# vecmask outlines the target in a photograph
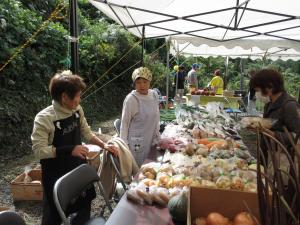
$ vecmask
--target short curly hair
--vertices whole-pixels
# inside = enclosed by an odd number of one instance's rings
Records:
[[[79,92],[84,90],[86,87],[86,85],[81,77],[77,75],[72,74],[72,72],[68,70],[60,72],[59,72],[54,75],[51,80],[49,85],[49,89],[52,99],[59,102],[61,101],[61,97],[63,93],[66,93],[67,95],[70,99],[74,99],[75,95]]]
[[[284,80],[282,75],[277,71],[273,69],[263,69],[254,74],[250,81],[250,87],[254,89],[256,88],[260,88],[261,89],[263,94],[266,94],[266,90],[267,88],[272,89],[272,93],[275,94],[282,92],[285,90],[284,87]]]

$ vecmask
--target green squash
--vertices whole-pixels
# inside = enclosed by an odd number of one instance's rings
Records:
[[[169,200],[168,207],[169,211],[173,221],[177,222],[181,222],[186,223],[187,219],[187,209],[188,199],[185,193],[183,193],[181,194],[173,197]]]

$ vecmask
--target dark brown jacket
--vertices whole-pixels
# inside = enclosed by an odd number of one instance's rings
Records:
[[[290,132],[296,133],[300,132],[300,106],[298,102],[288,94],[285,92],[274,102],[270,102],[265,105],[264,114],[264,118],[270,118],[279,120],[273,125],[273,126],[271,130],[275,132],[277,138],[284,143],[287,144],[289,143],[288,139],[284,132],[283,127],[285,126],[288,130]]]

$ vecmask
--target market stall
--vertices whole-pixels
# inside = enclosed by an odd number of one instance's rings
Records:
[[[208,105],[206,109],[200,106],[175,109],[176,122],[166,125],[160,147],[165,150],[162,161],[145,164],[141,169],[139,176],[136,181],[131,184],[130,190],[115,211],[120,213],[125,207],[136,211],[126,216],[124,209],[124,216],[134,224],[140,216],[139,212],[151,213],[154,218],[157,212],[150,210],[154,207],[164,208],[168,205],[172,220],[186,222],[187,209],[188,203],[186,194],[189,188],[210,189],[210,197],[221,190],[256,194],[257,189],[255,169],[260,168],[240,139],[237,130],[238,125],[232,120],[218,107]],[[190,43],[197,47],[203,44],[213,47],[223,46],[229,49],[238,46],[246,50],[257,47],[263,51],[276,47],[300,51],[299,14],[300,6],[296,0],[279,1],[269,0],[264,1],[254,0],[241,1],[237,0],[228,1],[214,0],[204,2],[193,0],[184,5],[181,0],[127,1],[113,0],[109,1],[99,0],[88,0],[95,6],[108,16],[144,41],[148,38],[166,38],[168,42],[175,39],[179,44]],[[224,222],[218,224],[230,224],[229,219],[236,223],[236,215],[242,215],[237,210],[227,215],[216,215]],[[249,214],[242,214],[243,219],[253,219],[252,215],[256,215],[257,208],[249,202],[250,208],[239,207],[240,211],[245,211]],[[202,215],[192,215],[196,219],[189,223],[204,224],[212,217],[211,213],[207,212]],[[247,204],[246,198],[242,197],[238,202]],[[108,222],[116,221],[114,212]],[[167,75],[167,92],[169,84],[169,76]],[[219,209],[214,204],[210,209]],[[134,208],[125,204],[135,204]],[[169,69],[169,59],[167,59],[167,66]],[[163,214],[157,213],[158,218]],[[221,193],[221,199],[225,192]],[[250,224],[256,224],[252,220]]]
[[[256,160],[252,157],[243,143],[237,131],[237,124],[221,109],[219,104],[214,103],[204,107],[197,106],[191,107],[186,106],[178,107],[172,111],[173,118],[165,112],[162,117],[168,124],[165,128],[159,146],[159,150],[154,149],[150,156],[150,160],[144,163],[138,176],[130,186],[130,190],[125,194],[107,222],[107,224],[114,224],[122,218],[123,224],[151,224],[155,221],[160,224],[173,224],[172,217],[175,222],[182,222],[186,220],[187,206],[182,205],[180,209],[175,210],[171,202],[183,194],[186,195],[189,187],[198,188],[221,189],[255,194],[257,190],[256,183]]]
[[[219,95],[215,95],[211,96],[205,95],[195,95],[187,94],[186,96],[188,105],[192,105],[201,104],[199,105],[205,106],[210,102],[215,102],[222,103],[225,108],[235,109],[239,109],[239,102],[243,99],[240,97],[229,96]]]

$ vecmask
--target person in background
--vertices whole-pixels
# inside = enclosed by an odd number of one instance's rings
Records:
[[[223,80],[221,76],[221,72],[218,68],[214,73],[214,77],[212,79],[209,83],[208,86],[212,88],[211,89],[217,94],[215,95],[223,95],[223,90],[224,84]]]
[[[186,75],[184,69],[185,69],[184,66],[179,66],[178,68],[178,72],[174,73],[174,79],[173,86],[175,86],[175,92],[176,92],[175,96],[174,100],[175,99],[180,103],[181,103],[183,95],[184,95],[184,84],[186,79]]]
[[[188,82],[190,90],[191,91],[193,89],[198,90],[198,85],[197,70],[200,68],[199,64],[195,63],[192,65],[192,69],[188,72]]]
[[[40,160],[42,171],[42,181],[44,193],[42,225],[60,225],[62,221],[56,209],[53,198],[53,190],[55,182],[62,176],[82,164],[87,163],[86,159],[88,152],[87,147],[82,144],[81,135],[90,143],[96,145],[111,152],[116,155],[118,154],[118,149],[111,145],[106,144],[93,134],[86,120],[82,107],[80,106],[81,94],[86,86],[81,77],[73,75],[71,71],[64,71],[54,75],[50,82],[49,88],[52,99],[52,104],[37,114],[34,120],[33,132],[31,137],[32,141],[32,146],[35,156]],[[89,188],[86,192],[86,196],[78,199],[68,210],[71,213],[77,212],[76,216],[71,221],[71,225],[79,225],[83,224],[90,219],[91,201],[95,196],[95,192],[94,188]]]
[[[160,124],[159,126],[160,117],[158,101],[158,96],[156,92],[150,89],[150,84],[152,80],[152,73],[148,68],[144,67],[139,68],[135,69],[132,75],[132,79],[134,84],[135,90],[128,94],[124,101],[123,105],[120,136],[128,144],[131,151],[135,159],[140,167],[144,161],[148,156],[151,150],[151,148],[157,144],[160,138],[160,132],[159,134]]]
[[[258,96],[262,96],[264,99],[268,100],[265,106],[263,116],[265,118],[269,118],[277,120],[273,126],[271,130],[273,136],[274,136],[287,146],[289,145],[288,137],[285,134],[283,129],[284,125],[288,130],[290,132],[297,134],[300,132],[300,106],[298,102],[285,91],[284,86],[284,82],[283,78],[281,74],[275,70],[271,69],[263,69],[252,77],[250,85],[254,88]]]
[[[250,80],[249,84],[248,102],[247,108],[247,112],[251,115],[257,115],[256,106],[256,99],[255,90],[250,84],[251,84],[251,80],[255,74],[256,72],[255,70],[251,70],[249,73]]]

